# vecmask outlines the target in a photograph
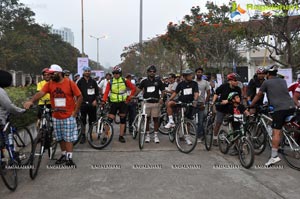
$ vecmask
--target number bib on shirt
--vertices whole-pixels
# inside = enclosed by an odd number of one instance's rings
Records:
[[[92,89],[88,89],[87,92],[88,95],[95,95],[95,89],[94,88]]]
[[[183,89],[183,95],[191,95],[192,93],[192,88],[185,88],[187,89]]]
[[[54,103],[55,107],[66,107],[66,98],[54,98]]]
[[[151,93],[155,91],[155,86],[149,86],[151,87],[147,87],[147,93]]]

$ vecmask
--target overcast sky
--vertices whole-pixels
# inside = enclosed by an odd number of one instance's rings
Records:
[[[120,56],[124,47],[139,41],[139,6],[140,0],[84,0],[85,40],[85,53],[93,60],[97,61],[97,43],[96,39],[91,38],[90,35],[98,37],[105,35],[109,38],[100,40],[99,62],[106,67],[114,66],[121,62]],[[51,25],[55,28],[67,27],[73,30],[75,39],[75,47],[81,51],[81,0],[19,0],[32,9],[36,14],[35,18],[38,23]],[[177,22],[181,20],[185,14],[190,14],[191,7],[199,5],[204,12],[206,0],[143,0],[143,41],[165,33],[167,25],[170,21]],[[227,5],[229,0],[213,0],[220,6],[224,1]],[[241,5],[245,5],[245,2],[258,2],[258,0],[240,0]]]

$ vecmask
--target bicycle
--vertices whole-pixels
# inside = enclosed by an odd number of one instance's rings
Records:
[[[0,129],[0,171],[1,177],[6,187],[12,191],[16,190],[18,184],[17,179],[17,168],[28,165],[31,155],[33,151],[33,139],[31,134],[29,130],[25,127],[18,129],[11,125],[10,120],[9,114],[6,121],[6,123],[1,131]]]
[[[51,114],[52,110],[46,107],[46,100],[45,102],[42,111],[41,120],[37,136],[34,142],[33,153],[31,157],[30,164],[32,166],[29,171],[30,176],[33,181],[36,177],[38,173],[43,155],[47,148],[49,160],[53,160],[55,155],[57,146],[57,142],[53,134],[54,133],[53,126],[52,118]],[[56,111],[60,111],[58,110],[53,110]]]
[[[220,151],[224,154],[228,153],[230,147],[235,146],[236,146],[239,155],[239,159],[242,166],[247,169],[251,168],[254,162],[254,150],[251,142],[248,138],[246,132],[244,119],[243,115],[237,114],[233,114],[235,115],[231,115],[225,116],[228,118],[224,118],[223,124],[224,124],[224,122],[226,127],[228,122],[228,132],[223,129],[222,128],[219,132],[218,139],[219,147]],[[240,128],[233,128],[233,126],[232,122],[238,123],[239,127]]]
[[[213,140],[213,126],[215,119],[215,114],[212,109],[213,107],[209,105],[208,108],[207,116],[205,118],[203,123],[204,125],[203,134],[204,132],[204,142],[206,150],[209,151],[211,149]]]
[[[194,150],[197,144],[197,129],[195,123],[194,123],[192,118],[188,118],[193,111],[192,109],[193,109],[192,103],[189,103],[177,102],[175,108],[178,108],[177,109],[174,113],[174,120],[176,125],[175,128],[169,130],[169,138],[171,142],[175,139],[178,150],[184,153],[189,153]]]
[[[87,134],[87,138],[88,142],[92,148],[98,149],[102,149],[108,146],[111,142],[113,138],[114,132],[113,126],[112,125],[107,119],[107,114],[109,107],[108,103],[103,106],[100,106],[97,112],[97,121],[92,124],[89,129]]]
[[[82,133],[83,126],[82,119],[81,121],[81,116],[80,112],[79,112],[76,117],[76,122],[77,126],[78,136],[77,140],[73,142],[73,146],[77,145],[81,139],[83,132]]]

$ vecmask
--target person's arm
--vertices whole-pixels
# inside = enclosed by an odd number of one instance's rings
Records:
[[[0,91],[0,99],[1,97],[0,103],[1,107],[5,108],[7,111],[8,112],[14,114],[23,113],[25,110],[16,106],[17,105],[14,105],[8,96],[6,92],[2,89]]]
[[[300,93],[300,92],[295,91],[293,97],[294,102],[297,107],[300,107],[299,101]]]
[[[76,96],[76,105],[73,113],[72,114],[73,117],[76,117],[78,114],[79,113],[81,104],[83,100],[83,96],[81,94],[78,96]]]
[[[24,107],[25,109],[29,109],[32,105],[46,94],[47,93],[42,90],[37,93],[29,100],[24,103]]]
[[[259,91],[255,96],[250,105],[250,107],[253,107],[260,99],[263,95],[263,92]]]
[[[110,82],[107,82],[106,88],[104,93],[103,97],[102,101],[103,99],[103,102],[106,102],[108,99],[108,95],[110,91],[111,87]]]
[[[136,87],[131,81],[127,80],[126,81],[126,85],[130,90],[131,91],[129,96],[127,97],[126,102],[128,103],[135,94],[136,92]]]

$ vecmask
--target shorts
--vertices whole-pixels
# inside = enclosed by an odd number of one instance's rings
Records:
[[[90,126],[93,122],[95,122],[97,118],[96,113],[97,109],[96,106],[92,106],[91,104],[86,104],[83,102],[80,109],[81,117],[81,118],[83,125],[86,125],[87,114],[88,115],[89,123]]]
[[[66,142],[73,142],[77,140],[78,138],[78,133],[76,120],[75,118],[71,116],[71,117],[64,119],[60,119],[52,118],[53,120],[53,124],[54,132],[56,139],[58,142],[63,140]]]
[[[147,117],[151,117],[150,116],[154,118],[158,118],[160,115],[160,103],[148,103],[144,104],[146,105],[146,111]]]
[[[275,111],[272,116],[273,121],[272,124],[272,128],[281,130],[285,122],[286,117],[287,117],[294,114],[295,110],[296,109],[287,109],[289,110],[285,110]]]
[[[114,103],[111,103],[110,108],[109,114],[116,115],[119,110],[119,114],[127,114],[128,110],[128,105],[124,102],[118,102]]]
[[[222,112],[218,111],[216,111],[216,122],[217,124],[221,124],[223,121],[226,114]]]

